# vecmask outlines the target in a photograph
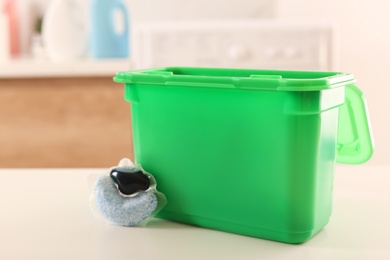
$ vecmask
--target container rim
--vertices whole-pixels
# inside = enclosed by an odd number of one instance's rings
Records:
[[[162,68],[135,70],[118,72],[114,78],[114,82],[129,84],[156,85],[163,85],[187,87],[229,88],[268,90],[293,91],[315,91],[335,88],[351,84],[356,82],[353,74],[340,72],[324,71],[301,71],[279,70],[267,70],[247,69],[225,68],[184,67],[166,67]]]

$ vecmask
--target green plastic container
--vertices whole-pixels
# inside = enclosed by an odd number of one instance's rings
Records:
[[[366,162],[372,155],[373,145],[364,96],[356,86],[353,75],[336,72],[311,72],[178,67],[124,72],[118,73],[114,80],[125,84],[125,99],[131,104],[135,161],[156,177],[159,190],[166,195],[168,203],[157,217],[208,228],[290,243],[300,243],[306,241],[322,229],[328,222],[331,214],[333,181],[335,161],[354,164]]]

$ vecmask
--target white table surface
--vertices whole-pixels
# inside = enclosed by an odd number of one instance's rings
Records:
[[[0,169],[0,259],[170,259],[301,259],[390,259],[390,166],[370,165],[348,166],[338,165],[335,174],[334,201],[333,214],[328,226],[308,242],[300,245],[292,245],[200,228],[157,219],[150,222],[148,226],[143,228],[130,228],[115,226],[103,223],[94,218],[89,209],[89,192],[87,178],[90,174],[105,173],[105,169]]]

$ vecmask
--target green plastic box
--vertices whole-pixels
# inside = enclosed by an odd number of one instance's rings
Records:
[[[154,175],[158,184],[158,189],[166,195],[168,203],[158,216],[165,219],[245,235],[290,243],[301,243],[309,239],[318,232],[328,223],[332,209],[332,196],[335,161],[354,164],[366,162],[373,154],[373,144],[364,95],[356,86],[353,75],[336,72],[315,72],[176,67],[168,68],[121,72],[113,80],[125,84],[125,98],[131,105],[135,160],[147,171]]]

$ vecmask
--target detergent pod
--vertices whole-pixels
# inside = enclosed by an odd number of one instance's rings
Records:
[[[124,226],[144,226],[166,205],[166,197],[156,189],[157,184],[155,178],[149,173],[145,171],[139,166],[135,166],[133,162],[126,158],[119,161],[119,165],[110,169],[106,175],[96,175],[90,178],[91,208],[95,216],[112,224]]]

